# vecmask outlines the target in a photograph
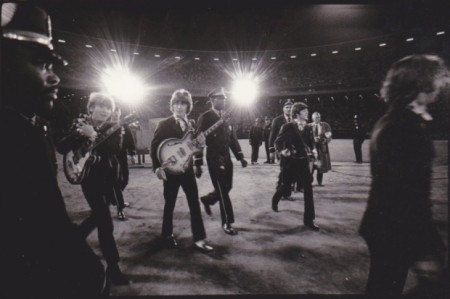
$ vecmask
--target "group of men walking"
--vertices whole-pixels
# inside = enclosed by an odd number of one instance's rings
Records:
[[[108,296],[110,283],[127,286],[130,282],[118,266],[120,260],[114,237],[109,205],[117,200],[115,193],[127,186],[120,178],[120,153],[124,132],[115,130],[106,142],[90,151],[100,158],[80,186],[92,211],[92,224],[75,226],[69,218],[57,179],[56,159],[50,125],[45,119],[57,98],[59,78],[53,70],[53,64],[64,64],[64,60],[53,50],[50,18],[46,12],[28,2],[2,4],[1,75],[0,137],[9,143],[2,148],[1,163],[5,175],[2,181],[2,208],[6,212],[1,219],[2,250],[0,271],[4,282],[0,291],[2,298],[74,298]],[[445,247],[433,222],[430,197],[433,145],[426,128],[432,119],[427,108],[444,96],[450,84],[449,71],[442,59],[433,55],[412,55],[397,61],[388,72],[381,93],[390,108],[375,126],[370,146],[372,181],[367,208],[359,232],[367,243],[370,253],[370,271],[366,292],[381,298],[401,295],[410,265],[426,258],[439,264]],[[232,187],[233,166],[230,149],[243,168],[247,166],[234,130],[224,113],[227,95],[222,87],[208,93],[212,107],[198,118],[196,129],[187,117],[193,106],[191,94],[183,89],[174,92],[169,103],[173,115],[159,122],[151,146],[153,168],[158,178],[164,181],[164,210],[162,236],[167,246],[178,246],[173,233],[173,212],[180,185],[186,194],[190,211],[194,246],[205,253],[215,249],[207,243],[201,214],[196,181],[202,174],[203,150],[206,146],[206,159],[214,191],[200,198],[208,215],[212,206],[219,201],[222,227],[225,234],[236,235],[238,231],[231,226],[235,221],[229,193]],[[280,199],[290,193],[293,182],[302,183],[305,201],[304,225],[314,230],[320,229],[314,222],[315,214],[312,186],[312,171],[317,170],[318,185],[323,185],[323,174],[330,169],[328,144],[332,137],[329,125],[321,121],[319,113],[313,113],[313,123],[308,124],[309,111],[306,103],[286,101],[283,106],[283,114],[272,121],[269,137],[269,163],[273,163],[277,152],[280,158],[280,173],[276,190],[272,198],[272,209],[277,212]],[[106,94],[92,93],[87,106],[88,116],[75,121],[70,133],[56,145],[61,154],[90,144],[118,124],[114,100]],[[166,161],[161,161],[158,151],[165,139],[185,137],[190,130],[195,137],[188,146],[196,156],[190,156],[180,175],[168,172]],[[107,270],[84,239],[96,225],[98,229],[100,246],[107,264]],[[184,148],[180,156],[187,156]]]

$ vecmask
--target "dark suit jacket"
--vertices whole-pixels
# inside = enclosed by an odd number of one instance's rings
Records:
[[[63,297],[76,294],[81,295],[95,294],[92,289],[96,287],[98,293],[102,286],[104,273],[102,263],[82,238],[68,216],[63,198],[57,182],[56,161],[48,124],[38,120],[38,126],[33,126],[16,112],[2,110],[0,120],[0,137],[7,146],[1,146],[0,163],[3,174],[1,182],[1,208],[5,212],[0,219],[2,242],[0,269],[2,276],[2,286],[0,293],[1,298],[33,296],[42,297]]]
[[[313,137],[312,130],[310,126],[306,125],[304,129],[300,132],[295,122],[291,122],[283,125],[277,137],[274,142],[275,147],[277,151],[281,151],[288,148],[291,152],[291,157],[299,159],[308,157],[308,156],[314,148],[314,142]]]
[[[122,133],[121,129],[119,129],[92,151],[92,154],[101,158],[99,162],[92,165],[88,174],[82,184],[101,191],[105,194],[110,194],[110,200],[114,205],[117,201],[115,194],[112,190],[113,186],[118,185],[121,177],[121,167],[118,156],[121,149],[122,139]],[[71,150],[79,148],[82,145],[86,145],[88,141],[86,137],[82,136],[76,132],[76,127],[75,122],[67,137],[61,139],[57,146],[58,153],[65,154]],[[99,135],[98,139],[101,138],[102,134],[116,123],[106,122],[101,128],[96,130]]]
[[[263,138],[265,142],[269,142],[270,135],[271,129],[271,124],[265,125],[264,123],[263,128]]]
[[[432,160],[434,155],[432,143],[425,129],[425,122],[417,115],[408,110],[399,111],[389,110],[376,124],[373,131],[370,148],[372,183],[367,206],[360,228],[360,232],[370,246],[374,245],[402,248],[405,254],[414,258],[434,251],[442,247],[442,242],[432,221],[430,194],[430,187]]]
[[[231,125],[226,121],[206,137],[207,156],[211,158],[215,156],[224,156],[228,157],[230,155],[229,150],[231,150],[239,162],[243,157],[242,151],[236,135]],[[221,119],[211,108],[200,116],[197,123],[197,131],[202,132],[206,130]],[[195,156],[195,165],[199,166],[203,165],[203,151]]]
[[[253,126],[252,127],[250,131],[249,138],[249,140],[251,145],[261,145],[263,140],[263,131],[261,126],[257,126],[255,125]]]
[[[179,138],[179,139],[183,138],[187,131],[185,132],[182,131],[174,116],[171,116],[159,122],[155,130],[153,138],[151,142],[151,146],[150,153],[154,172],[157,168],[162,167],[157,155],[157,150],[160,144],[165,140],[169,138]],[[191,162],[189,167],[192,167],[192,160]]]
[[[282,114],[273,119],[270,133],[269,140],[269,151],[272,152],[270,153],[275,152],[274,142],[278,135],[282,126],[282,125],[286,124],[286,120],[284,114]]]

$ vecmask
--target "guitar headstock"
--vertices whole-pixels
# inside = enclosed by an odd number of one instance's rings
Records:
[[[221,117],[224,121],[228,122],[231,118],[232,111],[230,110],[231,111],[226,111]]]
[[[139,120],[138,113],[134,112],[132,112],[121,119],[120,122],[121,125],[126,125],[130,124]]]

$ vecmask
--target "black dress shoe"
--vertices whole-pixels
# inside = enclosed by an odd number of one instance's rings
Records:
[[[123,221],[127,220],[127,218],[123,211],[118,211],[117,216],[119,220]]]
[[[171,235],[164,238],[164,246],[167,248],[174,248],[178,246],[177,242],[173,235]]]
[[[214,250],[214,249],[211,245],[207,244],[204,240],[200,240],[194,243],[195,248],[203,252],[209,252]]]
[[[274,202],[272,202],[272,209],[274,212],[278,212],[278,204]]]
[[[204,206],[205,211],[207,215],[212,215],[212,210],[211,212],[210,206],[205,197],[202,197],[200,198],[202,203]]]
[[[106,270],[106,273],[108,278],[111,282],[112,284],[117,285],[130,285],[130,282],[121,271],[119,267],[118,266],[114,266],[110,267],[108,266]]]
[[[223,228],[224,232],[230,235],[237,235],[237,231],[232,228],[230,224],[224,224]]]
[[[315,222],[312,221],[310,222],[304,222],[304,225],[309,228],[315,231],[319,231],[320,229],[320,227],[313,223]]]
[[[272,205],[272,209],[274,212],[278,212],[278,206],[276,205]]]

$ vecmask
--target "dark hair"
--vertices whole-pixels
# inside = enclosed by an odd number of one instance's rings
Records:
[[[444,61],[440,57],[433,55],[410,55],[394,63],[387,74],[380,91],[381,97],[390,105],[396,108],[402,108],[404,107],[415,99],[419,93],[424,92],[428,93],[433,91],[435,87],[434,82],[436,79],[449,76],[448,70],[445,65]]]
[[[170,111],[174,112],[173,111],[172,108],[174,103],[179,102],[183,102],[188,104],[187,113],[188,114],[192,111],[193,105],[192,97],[190,92],[184,89],[179,89],[175,91],[174,92],[170,100]]]
[[[308,106],[304,103],[301,102],[297,102],[292,105],[290,113],[291,117],[291,119],[294,119],[296,116],[298,114],[303,110],[308,108]]]

